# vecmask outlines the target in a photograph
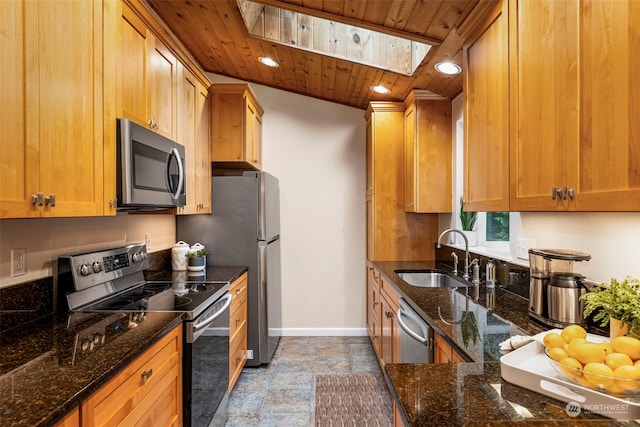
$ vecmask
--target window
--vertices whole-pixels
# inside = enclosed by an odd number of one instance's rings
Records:
[[[488,212],[486,215],[486,241],[501,241],[499,242],[509,241],[509,212]]]

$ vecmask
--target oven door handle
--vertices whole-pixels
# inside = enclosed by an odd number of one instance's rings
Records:
[[[196,332],[201,329],[208,327],[212,323],[223,313],[227,310],[231,302],[232,298],[231,294],[227,292],[227,294],[221,298],[226,300],[222,308],[218,310],[218,311],[215,315],[200,322],[193,322],[193,332]]]

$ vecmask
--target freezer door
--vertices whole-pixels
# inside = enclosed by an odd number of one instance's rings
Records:
[[[259,272],[258,276],[259,284],[259,309],[263,311],[259,315],[261,319],[260,324],[262,329],[259,331],[260,339],[260,363],[269,363],[275,351],[277,345],[281,336],[282,322],[281,289],[281,273],[280,240],[275,238],[271,243],[259,242]]]
[[[256,172],[258,180],[258,195],[259,199],[258,216],[258,240],[271,241],[280,234],[280,206],[279,183],[277,178],[265,172]]]

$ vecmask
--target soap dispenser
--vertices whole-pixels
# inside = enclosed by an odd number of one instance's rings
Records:
[[[489,260],[486,265],[486,287],[491,288],[495,287],[495,264],[493,259],[489,259]]]

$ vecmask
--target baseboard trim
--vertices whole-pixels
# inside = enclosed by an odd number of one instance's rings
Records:
[[[280,331],[282,336],[368,336],[367,328],[282,328]]]

